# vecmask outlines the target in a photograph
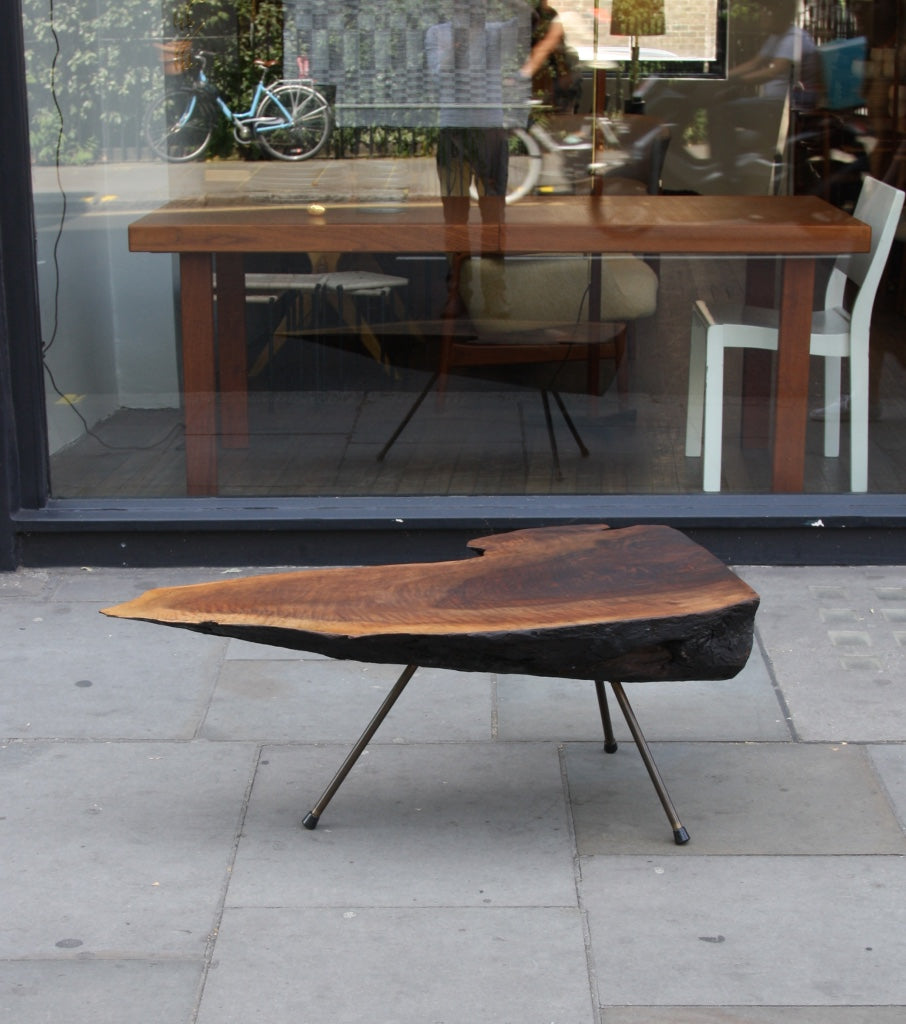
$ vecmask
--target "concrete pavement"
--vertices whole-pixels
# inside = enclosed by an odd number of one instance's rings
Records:
[[[67,1019],[70,1024],[360,1023],[397,1024],[893,1024],[906,1012],[906,568],[741,568],[737,570],[762,596],[755,653],[740,678],[722,683],[641,684],[627,689],[692,841],[678,848],[625,727],[617,754],[604,755],[593,688],[580,682],[424,670],[417,675],[313,833],[298,825],[395,678],[395,668],[339,662],[100,616],[98,610],[155,586],[223,577],[223,569],[27,569],[0,576],[0,748],[3,910],[0,922],[0,1018],[15,1024]]]

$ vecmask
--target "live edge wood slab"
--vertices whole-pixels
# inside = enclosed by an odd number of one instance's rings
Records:
[[[728,679],[740,672],[750,655],[758,595],[712,555],[677,531],[660,525],[610,530],[603,524],[523,530],[474,540],[467,545],[479,556],[444,562],[318,569],[151,590],[136,599],[104,610],[105,614],[364,662],[408,665],[303,825],[311,829],[419,665],[460,670],[594,679],[608,753],[616,750],[604,686],[609,681],[679,843],[688,841],[621,684],[625,682]]]
[[[271,645],[366,662],[409,663],[450,669],[638,681],[730,678],[744,666],[750,653],[758,596],[715,557],[677,531],[663,526],[640,526],[614,530],[592,525],[524,530],[472,540],[467,546],[481,556],[442,562],[317,569],[152,590],[134,600],[103,610],[106,615],[142,620]]]

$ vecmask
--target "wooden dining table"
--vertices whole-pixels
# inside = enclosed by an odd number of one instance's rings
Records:
[[[582,252],[594,255],[625,253],[727,257],[782,257],[779,295],[780,333],[774,376],[772,490],[797,493],[803,489],[808,396],[810,326],[816,260],[870,249],[870,227],[816,196],[606,195],[550,197],[524,200],[507,208],[500,222],[482,222],[475,207],[467,223],[446,223],[439,201],[321,205],[303,203],[197,200],[172,201],[129,225],[129,250],[178,254],[179,262],[187,488],[189,496],[217,495],[217,445],[240,447],[248,444],[244,255],[258,253],[549,253]]]

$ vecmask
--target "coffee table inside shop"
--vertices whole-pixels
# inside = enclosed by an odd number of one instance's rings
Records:
[[[689,834],[679,819],[624,690],[626,682],[728,679],[741,670],[750,656],[758,595],[715,557],[681,533],[667,526],[638,526],[611,530],[601,524],[519,530],[470,541],[473,556],[453,561],[315,569],[151,590],[134,600],[103,610],[109,616],[143,620],[211,634],[364,662],[406,664],[404,670],[303,824],[311,830],[419,666],[457,670],[576,678],[594,681],[608,754],[616,750],[604,683],[609,681],[672,828],[676,844],[688,842]]]

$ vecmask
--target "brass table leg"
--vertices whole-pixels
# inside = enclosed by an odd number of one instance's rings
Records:
[[[416,671],[418,665],[410,665],[405,668],[359,739],[350,751],[340,768],[313,808],[304,818],[302,822],[303,826],[310,830],[316,828],[321,815],[357,760]]]
[[[655,789],[670,822],[677,846],[688,842],[690,837],[679,818],[651,754],[646,741],[633,711],[624,691],[621,683],[612,681],[611,685]]]

